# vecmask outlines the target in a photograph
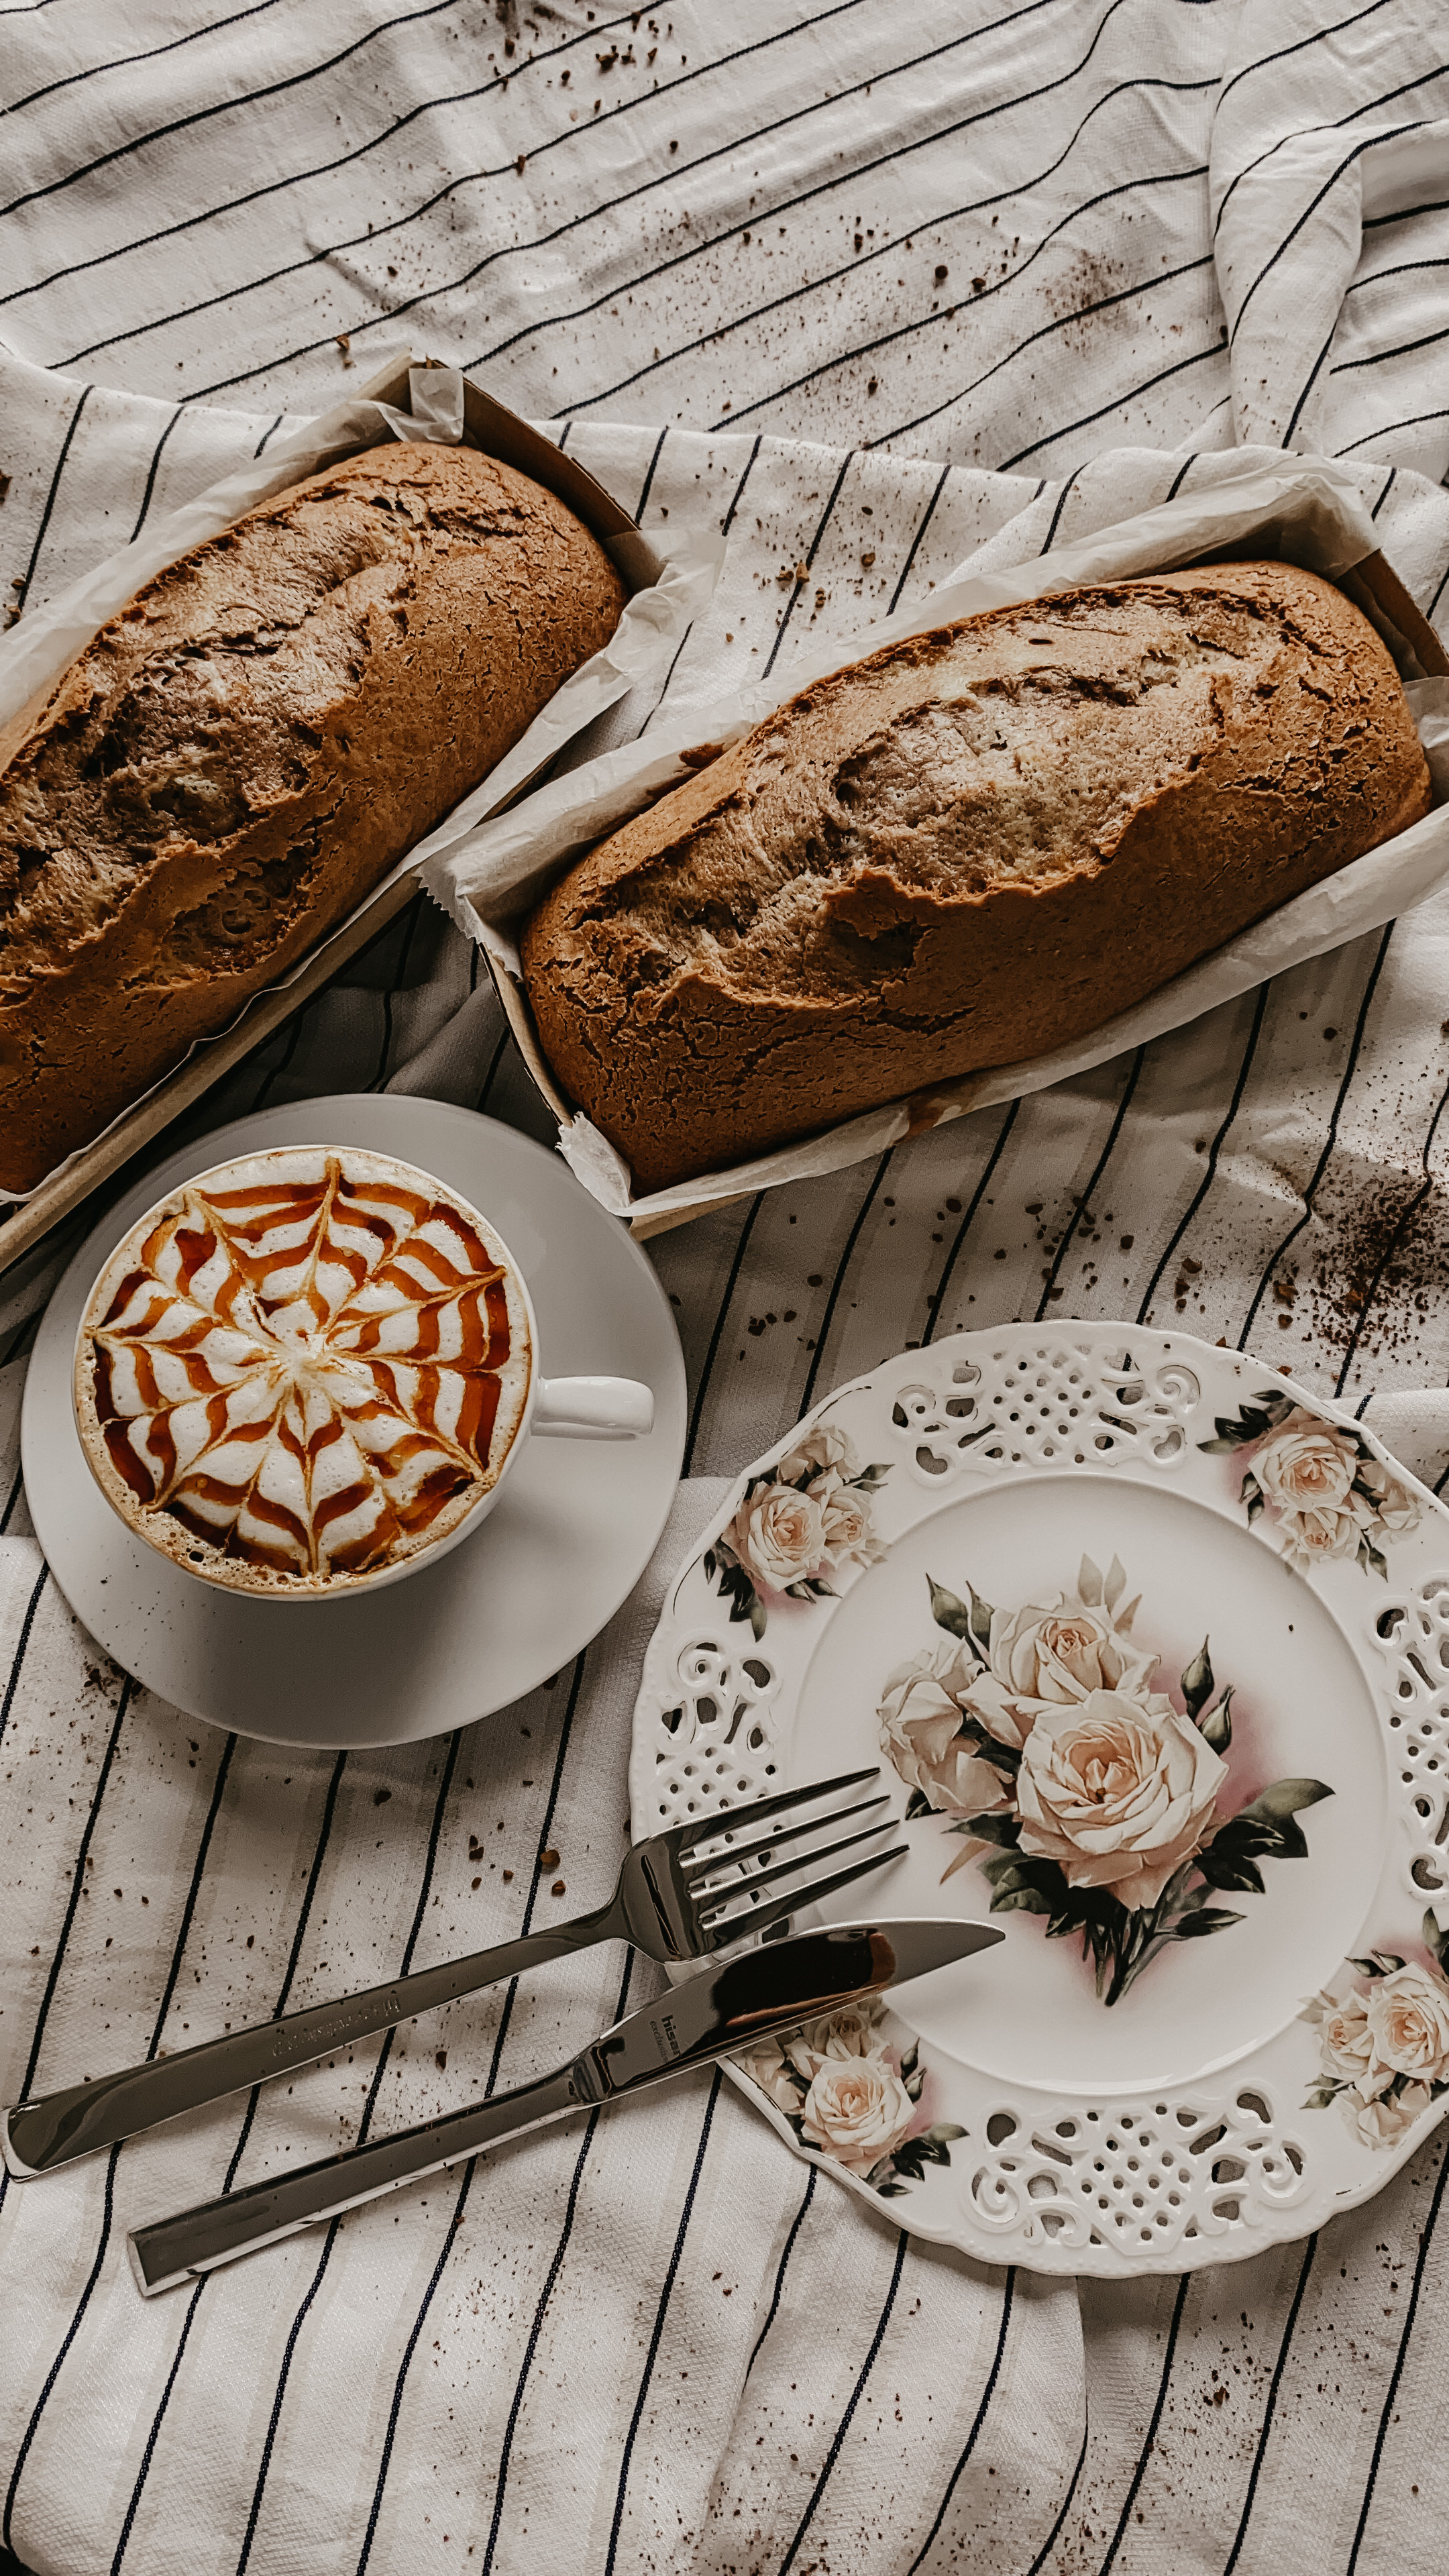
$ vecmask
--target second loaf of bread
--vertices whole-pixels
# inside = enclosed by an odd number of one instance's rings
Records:
[[[1074,1040],[1126,1009],[1262,915],[1420,818],[1430,802],[1427,766],[1393,662],[1366,618],[1332,585],[1286,563],[1262,562],[1193,569],[996,610],[890,647],[817,683],[567,872],[526,923],[521,949],[529,997],[550,1065],[648,1190],[734,1163],[888,1101]]]

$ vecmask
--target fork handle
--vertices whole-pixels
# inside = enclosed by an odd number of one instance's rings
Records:
[[[307,2064],[427,2010],[570,1952],[628,1933],[614,1900],[601,1908],[560,1925],[436,1965],[341,1999],[223,2035],[217,2039],[22,2104],[0,2114],[0,2150],[10,2174],[21,2181],[40,2177],[92,2152]]]

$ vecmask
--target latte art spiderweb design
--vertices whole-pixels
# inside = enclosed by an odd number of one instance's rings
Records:
[[[507,1275],[463,1209],[352,1157],[294,1155],[290,1172],[259,1159],[250,1185],[245,1165],[178,1194],[134,1252],[91,1334],[95,1409],[109,1460],[142,1511],[162,1510],[218,1554],[270,1574],[315,1579],[364,1572],[413,1551],[494,1483],[518,1426],[530,1368],[525,1334],[511,1327]]]

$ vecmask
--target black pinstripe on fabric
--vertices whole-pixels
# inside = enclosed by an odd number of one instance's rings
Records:
[[[409,2371],[435,2295],[464,2216],[477,2164],[476,2156],[466,2163],[450,2220],[395,2375],[384,2439],[355,2576],[365,2576],[375,2539]],[[559,1798],[586,1661],[585,1652],[576,1658],[536,1852],[533,1872],[520,1929],[525,1936],[530,1929],[542,1876],[542,1853],[547,1849]],[[489,2100],[494,2092],[519,1981],[516,1975],[508,1982],[482,2096]],[[429,1861],[430,1873],[441,1821],[446,1788],[461,1738],[455,1734],[435,1821]],[[381,2075],[381,2057],[358,2138],[363,2137]],[[412,1938],[421,1927],[423,1907],[420,1902]]]
[[[509,1043],[510,1032],[506,1022],[495,1049],[483,1084],[476,1105],[480,1113],[484,1110],[502,1059]]]
[[[1136,1322],[1143,1325],[1149,1321],[1151,1305],[1164,1272],[1214,1184],[1222,1147],[1239,1111],[1265,1016],[1272,985],[1265,983],[1259,987],[1249,1034],[1240,1062],[1229,1107],[1211,1139],[1204,1175],[1157,1263],[1137,1311]]]
[[[1446,569],[1436,588],[1427,613],[1430,622],[1432,622],[1445,588],[1449,581],[1449,564]]]
[[[440,296],[457,293],[500,260],[546,247],[660,187],[674,185],[725,153],[738,157],[753,143],[819,112],[818,100],[807,109],[797,110],[683,163],[674,160],[652,177],[573,216],[546,233],[530,235],[523,241],[504,243],[487,252],[463,274],[442,284],[430,284],[413,295],[390,302],[386,313],[353,325],[354,330],[378,323],[395,324],[419,306],[435,302]],[[161,317],[91,345],[82,355],[117,345],[118,340],[139,337],[222,304],[233,305],[238,298],[274,284],[322,262],[334,262],[350,251],[362,248],[374,250],[390,235],[402,234],[463,188],[493,185],[515,174],[516,157],[452,176],[445,185],[406,214],[368,231],[330,244],[280,268],[256,275],[224,292],[183,307],[173,308]],[[619,118],[629,115],[730,66],[744,56],[765,49],[864,5],[864,0],[835,0],[835,5],[812,18],[781,29],[749,46],[716,58],[650,92],[622,102],[591,120],[588,129],[566,126],[526,147],[525,159],[534,160]],[[506,83],[493,80],[474,90],[452,94],[429,104],[432,109],[462,104]],[[549,60],[585,40],[575,38],[552,49]],[[300,356],[330,345],[326,337],[291,355]],[[889,66],[891,76],[914,66],[907,63]],[[587,33],[594,40],[605,31],[603,24]],[[628,285],[608,291],[611,296],[628,291]],[[391,140],[397,129],[392,127],[381,140]],[[1050,0],[1033,0],[1033,6],[1050,5]],[[697,255],[697,249],[680,255],[684,260]],[[571,313],[553,318],[563,320],[579,318]],[[864,82],[856,84],[856,91],[872,86]],[[836,100],[855,91],[836,92]],[[622,25],[624,21],[618,18],[605,24]],[[610,301],[608,294],[597,301]],[[581,311],[597,309],[592,304]],[[0,305],[11,299],[0,297]],[[876,74],[877,81],[888,75]]]
[[[1375,522],[1388,497],[1396,478],[1398,469],[1395,465],[1390,467],[1387,479],[1370,513],[1371,520]]]
[[[13,1480],[3,1509],[0,1513],[0,1536],[4,1536],[8,1530],[9,1524],[23,1487],[23,1467],[17,1464]]]
[[[1164,498],[1164,505],[1171,502],[1183,487],[1191,468],[1198,460],[1197,453],[1189,455],[1173,479]]]
[[[119,2576],[189,2338],[196,2309],[212,2275],[203,2275],[191,2295],[177,2347],[153,2415],[108,2576]],[[348,1757],[344,1749],[334,1762],[309,1872],[280,1990],[271,2017],[279,2019],[286,2009],[330,1836],[341,1779]],[[222,2186],[223,2196],[230,2193],[250,2135],[261,2094],[260,2084],[251,2088]]]
[[[717,57],[632,100],[626,100],[590,119],[588,126],[567,126],[527,146],[525,158],[531,163],[560,148],[594,136],[619,119],[668,101],[677,91],[694,86],[696,82],[728,70],[734,63],[828,22],[832,18],[864,4],[862,0],[835,0],[835,5],[810,19],[796,22],[727,55]],[[394,300],[383,314],[365,315],[350,325],[353,337],[365,329],[395,326],[398,321],[421,304],[433,304],[445,296],[457,294],[497,258],[506,254],[503,248],[486,253],[456,278],[434,281],[415,295]],[[326,334],[283,354],[274,354],[263,364],[193,391],[192,400],[247,382],[255,374],[268,372],[331,346],[336,334]],[[552,315],[547,326],[530,326],[476,358],[462,361],[465,371],[492,360],[538,327],[556,328],[628,292],[635,280],[620,283],[585,307]],[[507,181],[515,172],[517,160],[512,160],[469,174],[468,184]],[[661,269],[646,272],[650,277],[696,256],[704,245],[697,244],[674,259],[661,264]],[[226,297],[208,299],[208,302],[233,302],[238,293],[250,290],[233,288]],[[671,162],[665,175],[675,181],[682,175],[678,162]],[[346,243],[333,246],[326,255],[333,258],[352,245]],[[1029,0],[1030,9],[1056,4],[1056,0]],[[379,231],[370,236],[356,237],[374,244],[383,237]],[[609,202],[593,210],[595,215],[611,211]],[[601,25],[588,31],[591,40],[604,31]],[[94,344],[98,347],[113,346],[113,340]],[[814,108],[796,114],[817,113],[819,101]],[[732,142],[730,149],[735,152],[744,146]],[[718,156],[712,153],[701,157],[707,160]],[[558,237],[550,234],[541,238],[545,241]],[[270,279],[254,280],[257,284],[269,283]],[[401,229],[400,225],[382,228],[386,230]],[[778,122],[794,122],[794,116]],[[558,229],[574,229],[572,223]],[[642,193],[642,187],[627,194]],[[414,216],[404,219],[408,222],[418,219]],[[187,311],[205,309],[199,305]],[[1121,5],[1121,0],[1113,0],[1113,5]],[[289,272],[277,271],[279,277]],[[526,247],[538,246],[532,241]]]
[[[964,2446],[948,2481],[937,2512],[924,2542],[907,2572],[907,2576],[916,2576],[935,2541],[960,2478],[971,2458],[997,2386],[1007,2341],[1012,2310],[1016,2273],[1013,2265],[1007,2269],[1003,2288],[1002,2311],[997,2340],[986,2382]]]
[[[57,2352],[30,2415],[9,2482],[0,2529],[7,2549],[13,2537],[13,2511],[19,2484],[41,2420],[60,2371],[83,2322],[108,2249],[113,2218],[114,2178],[120,2151],[119,2142],[111,2148],[107,2162],[101,2231],[92,2265]]]
[[[1338,131],[1400,97],[1408,90],[1427,85],[1442,74],[1442,66],[1433,72],[1412,77],[1372,100],[1362,102],[1337,119],[1306,127],[1294,127],[1279,136],[1239,172],[1229,184],[1219,205],[1213,229],[1216,238],[1228,205],[1240,184],[1251,176],[1289,142],[1300,142],[1307,136]],[[1384,222],[1403,220],[1398,214],[1364,222],[1362,229],[1366,230]],[[1364,138],[1365,143],[1394,139],[1393,135],[1374,131]],[[1408,127],[1395,131],[1415,130]]]
[[[1362,1302],[1355,1315],[1344,1359],[1334,1386],[1335,1397],[1342,1395],[1384,1273],[1435,1185],[1430,1169],[1430,1159],[1437,1130],[1449,1100],[1449,1084],[1438,1099],[1426,1136],[1421,1156],[1422,1182],[1396,1221],[1379,1257]]]
[[[24,578],[17,596],[21,602],[27,602],[76,430],[93,388],[88,382],[82,389],[70,418],[53,473]]]
[[[603,2576],[614,2576],[633,2453],[647,2397],[708,2146],[714,2114],[724,2077],[717,2066],[712,2076],[698,2146],[656,2312],[643,2371],[623,2449],[616,2497]],[[782,2565],[780,2576],[784,2576],[788,2558]]]
[[[300,2334],[329,2267],[342,2219],[335,2216],[329,2223],[313,2275],[295,2311],[283,2351],[235,2576],[243,2576],[250,2559],[271,2466],[276,2438]],[[438,1789],[420,1889],[411,1926],[397,1974],[404,1977],[410,1970],[414,1948],[426,1912],[441,1831],[457,1760],[460,1736],[456,1731],[450,1736]],[[366,2138],[397,2025],[388,2027],[372,2075],[354,2145],[361,2145]],[[341,1774],[345,1755],[339,1756],[329,1793],[329,1812]],[[233,2175],[240,2157],[240,2145],[230,2170]],[[301,1936],[300,1926],[293,1952],[293,1965]]]
[[[770,676],[799,598],[808,585],[808,578],[847,474],[856,459],[857,451],[852,448],[844,458],[804,559],[806,576],[796,578],[777,625],[773,642],[761,676],[767,680]]]
[[[1264,1294],[1290,1247],[1311,1219],[1315,1196],[1336,1145],[1339,1122],[1356,1069],[1366,1023],[1396,923],[1390,921],[1384,932],[1364,989],[1343,1074],[1332,1109],[1327,1136],[1311,1178],[1303,1194],[1303,1212],[1263,1268],[1237,1344],[1240,1351],[1245,1348]]]
[[[661,429],[652,453],[638,501],[633,515],[637,523],[641,522],[668,432],[668,424]]]
[[[1370,148],[1415,130],[1424,120],[1414,119],[1399,127],[1370,133],[1357,139],[1353,147],[1334,168],[1265,261],[1242,296],[1229,330],[1230,345],[1235,341],[1242,319],[1257,290],[1282,258],[1319,206],[1338,184],[1347,169]]]
[[[212,202],[193,215],[59,269],[0,298],[0,307],[31,294],[41,293],[86,272],[253,205],[274,194],[295,189],[365,158],[422,116],[471,102],[503,84],[504,76],[496,73],[483,83],[419,103],[362,144],[332,158],[243,192],[237,198]],[[619,13],[510,69],[507,78],[514,81],[531,68],[540,68],[579,45],[595,41],[627,23],[628,13]],[[390,225],[370,237],[380,239]],[[348,244],[334,245],[332,255]]]
[[[575,2161],[568,2194],[564,2220],[535,2309],[509,2409],[495,2477],[493,2506],[480,2576],[491,2576],[509,2475],[513,2445],[527,2381],[531,2375],[546,2312],[555,2289],[571,2239],[584,2171],[601,2115],[597,2107],[589,2115]],[[617,2023],[626,2010],[635,1954],[627,1951],[620,1989],[612,2019]]]
[[[646,732],[664,702],[682,656],[694,631],[694,621],[690,620],[670,661],[662,687],[639,728],[640,738]]]
[[[54,1997],[84,1883],[85,1870],[94,1831],[107,1788],[116,1749],[135,1686],[130,1676],[125,1676],[78,1847],[67,1904],[47,1974],[19,2092],[21,2101],[30,2098],[51,2003]]]
[[[815,1384],[823,1359],[836,1308],[861,1232],[891,1162],[893,1149],[887,1149],[880,1157],[854,1217],[832,1280],[816,1337],[816,1346],[811,1358],[800,1401],[801,1412],[807,1412],[813,1400]]]
[[[427,897],[420,891],[411,901],[407,908],[401,948],[395,972],[384,995],[383,1008],[383,1037],[376,1076],[367,1088],[374,1092],[382,1091],[386,1082],[393,1035],[393,1012],[395,996],[403,985],[412,944]]]
[[[1073,421],[1057,431],[1039,438],[1000,463],[996,470],[1004,473],[1012,470],[1026,458],[1081,431],[1136,401],[1159,385],[1208,359],[1225,355],[1224,343],[1220,339],[1121,392],[1094,412]]]
[[[920,1345],[926,1348],[933,1341],[943,1308],[946,1290],[968,1233],[1021,1109],[1021,1099],[1010,1103],[987,1162],[958,1228],[939,1275],[937,1287],[926,1299],[927,1314]]]
[[[1449,267],[1449,255],[1434,258],[1402,262],[1353,280],[1345,290],[1345,300],[1387,279],[1407,274]]]
[[[1136,1049],[1128,1077],[1101,1154],[1085,1189],[1076,1201],[1071,1217],[1053,1257],[1036,1311],[1035,1321],[1043,1320],[1061,1268],[1083,1214],[1095,1196],[1118,1140],[1140,1076],[1147,1050],[1145,1044]]]
[[[1431,213],[1449,211],[1449,199],[1428,201],[1405,208],[1398,208],[1381,216],[1362,218],[1361,229],[1363,233],[1403,223]],[[1365,280],[1354,283],[1368,283],[1373,281]]]
[[[1084,467],[1078,467],[1066,480],[1055,505],[1046,537],[1040,551],[1041,555],[1046,555],[1051,551],[1067,502]]]
[[[261,437],[254,452],[254,458],[259,458],[286,416],[285,410],[278,414]]]
[[[755,1195],[743,1222],[698,1384],[693,1405],[681,1474],[687,1478],[690,1473],[706,1395],[730,1306],[756,1219],[764,1202],[764,1192]]]
[[[1255,2450],[1242,2510],[1229,2555],[1224,2565],[1223,2576],[1234,2576],[1252,2514],[1260,2475],[1273,2423],[1281,2383],[1318,2242],[1316,2232],[1308,2241],[1277,2356]]]
[[[1370,0],[1370,5],[1345,17],[1315,29],[1310,35],[1243,66],[1224,83],[1215,105],[1215,113],[1220,114],[1223,104],[1234,89],[1257,72],[1326,41],[1333,36],[1372,17],[1382,8],[1391,4],[1391,0]]]
[[[743,493],[759,454],[763,439],[763,432],[756,435],[739,481],[721,525],[721,536],[728,538]]]
[[[1084,2424],[1081,2444],[1071,2480],[1055,2521],[1041,2549],[1026,2572],[1026,2576],[1041,2576],[1054,2549],[1075,2495],[1087,2454],[1090,2430],[1090,2418],[1088,2413]]]
[[[1441,2147],[1441,2161],[1428,2216],[1422,2230],[1410,2292],[1393,2367],[1381,2412],[1367,2481],[1344,2576],[1355,2576],[1381,2467],[1383,2453],[1417,2312],[1429,2248],[1436,2226],[1449,2173],[1449,2153]]]
[[[0,1700],[0,1744],[4,1738],[14,1704],[38,1606],[49,1577],[49,1567],[43,1562],[31,1592],[23,1617],[3,1696]],[[18,1470],[16,1483],[5,1511],[5,1522],[9,1519],[11,1507],[20,1486],[21,1476]],[[4,1522],[0,1520],[0,1534],[3,1534]]]
[[[3,2519],[3,2536],[6,2547],[11,2545],[14,2505],[21,2477],[62,2364],[79,2331],[104,2262],[112,2226],[114,2179],[122,2141],[110,2149],[107,2166],[102,2230],[90,2273],[26,2426],[7,2491]],[[237,1739],[228,1734],[218,1768],[193,1867],[166,1981],[145,2055],[148,2061],[155,2057],[178,1980],[211,1841]],[[128,1678],[112,1739],[113,1748],[131,1686]],[[27,2091],[39,2044],[38,2028],[23,2090]],[[99,1804],[103,1784],[98,1783],[88,1828]],[[54,1985],[51,1981],[43,2004],[41,2027]],[[64,1927],[68,1932],[73,1904]]]
[[[944,465],[921,518],[918,523],[886,610],[887,617],[894,614],[924,538],[952,470],[949,464]]]
[[[819,294],[842,279],[855,279],[874,261],[900,254],[900,241],[892,241],[812,278],[806,285],[786,291],[709,332],[673,346],[657,361],[652,360],[588,399],[589,404],[606,400],[700,349],[717,345],[735,331],[757,327],[764,319],[794,303]],[[968,216],[1014,202],[1060,171],[1091,121],[1116,99],[1153,88],[1192,92],[1214,86],[1211,82],[1181,83],[1145,78],[1117,84],[1090,106],[1054,162],[1023,184],[947,209],[931,221],[937,230]],[[1182,179],[1205,177],[1205,163],[1188,168],[1133,178],[1079,203],[1043,234],[1017,266],[972,297],[973,308],[985,306],[994,297],[1019,284],[1056,238],[1082,215],[1103,204],[1146,187],[1166,186]],[[950,317],[934,311],[884,332],[778,386],[773,394],[732,411],[728,420],[714,424],[716,429],[738,423],[768,401],[776,400],[811,383],[841,364],[875,354]],[[955,395],[908,423],[896,426],[867,443],[878,446],[883,438],[894,438],[934,417],[961,396]],[[726,242],[746,226],[734,225],[664,265],[670,267]],[[842,177],[805,192],[804,197],[784,200],[780,207],[765,212],[790,211],[794,205],[847,184]],[[854,182],[895,161],[896,155],[855,167],[846,177]],[[659,272],[651,270],[630,283],[649,282]],[[922,138],[923,144],[943,139],[941,132]],[[758,213],[749,219],[752,226],[762,220]],[[949,138],[956,128],[945,128],[944,136]],[[613,288],[610,296],[626,290]]]
[[[1080,201],[1043,235],[1026,257],[1005,276],[987,285],[981,295],[972,297],[973,308],[986,305],[991,298],[1019,284],[1057,238],[1084,215],[1115,200],[1147,188],[1155,189],[1207,176],[1207,164],[1195,164],[1171,171],[1145,174]],[[1119,97],[1152,87],[1197,89],[1211,84],[1184,84],[1134,81],[1118,85],[1090,108],[1057,161],[1025,185],[1028,191],[1060,170],[1083,131],[1100,109]],[[898,438],[932,421],[964,397],[965,387],[907,421],[895,425],[882,436],[887,440]],[[921,330],[938,317],[933,315],[901,327],[864,346],[873,351]],[[1017,199],[1021,192],[1012,188],[965,208],[957,209],[945,220]],[[881,437],[870,444],[881,445]]]
[[[281,0],[254,0],[254,5],[224,18],[197,27],[163,44],[132,54],[91,65],[53,80],[21,98],[7,102],[6,113],[14,115],[58,91],[101,77],[108,72],[151,61],[187,45],[263,14],[281,4]]]
[[[1449,336],[1449,325],[1392,347],[1355,360],[1344,360],[1330,371],[1336,376],[1341,373],[1360,371],[1386,362],[1401,355],[1410,354],[1426,346],[1433,345]]]
[[[777,2576],[788,2576],[840,2454],[861,2397],[887,2331],[902,2276],[910,2239],[906,2231],[901,2229],[888,2292],[866,2356],[797,2529],[779,2565]]]
[[[1336,336],[1339,316],[1335,314],[1333,322],[1299,392],[1280,444],[1285,449],[1290,447],[1301,417]]]
[[[1449,417],[1449,408],[1441,407],[1430,411],[1385,423],[1334,451],[1335,457],[1344,457],[1380,439],[1397,435],[1400,431]]]
[[[786,2271],[803,2223],[813,2199],[818,2179],[818,2167],[812,2163],[809,2168],[804,2193],[786,2238],[777,2270],[770,2303],[764,2322],[751,2352],[744,2377],[747,2381],[778,2313],[781,2301]]]
[[[1097,2576],[1109,2576],[1128,2528],[1132,2511],[1153,2451],[1163,2411],[1174,2359],[1177,2340],[1191,2277],[1185,2273],[1180,2279],[1173,2310],[1161,2375],[1152,2413],[1110,2544]]]
[[[443,13],[456,4],[456,0],[428,0],[428,5],[379,23],[339,52],[301,72],[218,101],[127,140],[43,186],[25,192],[0,208],[1,220],[145,148],[233,110],[255,109],[261,102],[295,90],[337,68],[373,42],[378,36]]]
[[[161,457],[185,406],[179,403],[163,430],[153,453],[139,512],[131,533],[131,543],[138,537],[147,517],[153,495]]]

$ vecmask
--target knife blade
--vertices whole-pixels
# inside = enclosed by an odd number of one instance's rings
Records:
[[[132,2231],[127,2242],[141,2295],[147,2298],[469,2157],[488,2146],[581,2109],[602,2108],[662,2081],[990,1948],[1004,1937],[999,1927],[960,1919],[908,1918],[834,1925],[762,1945],[711,1966],[627,2016],[564,2066],[505,2094],[298,2168]]]

